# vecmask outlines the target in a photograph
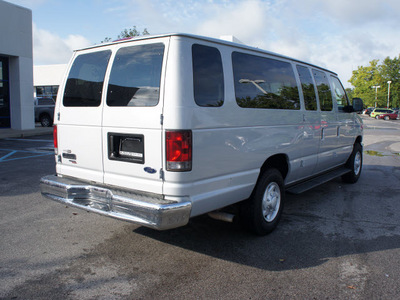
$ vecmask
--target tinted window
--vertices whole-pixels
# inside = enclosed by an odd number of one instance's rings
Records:
[[[240,107],[251,108],[288,109],[300,109],[300,103],[297,85],[292,67],[290,63],[267,58],[260,57],[242,53],[234,52],[232,56],[236,101]]]
[[[156,106],[159,101],[159,94],[164,48],[163,44],[160,43],[156,44],[152,44],[139,46],[127,47],[119,49],[116,55],[111,72],[107,95],[107,105],[112,106],[133,106],[137,107],[152,106]]]
[[[193,77],[194,93],[195,102],[200,106],[215,107],[222,106],[224,99],[224,84],[222,62],[219,50],[213,47],[204,46],[195,43],[192,47]]]
[[[302,88],[305,107],[306,110],[317,110],[317,103],[315,91],[314,84],[310,70],[306,67],[302,66],[297,66],[297,70],[300,78]]]
[[[54,105],[55,103],[53,99],[51,98],[37,98],[37,104],[40,105]]]
[[[334,77],[331,77],[334,90],[334,102],[335,100],[337,102],[338,110],[342,112],[344,107],[349,105],[348,99],[345,91],[338,78]]]
[[[104,77],[109,59],[112,51],[102,51],[100,52],[78,55],[73,64],[68,77],[65,89],[63,101],[64,106],[99,106],[101,102],[101,96],[103,85]]]
[[[329,82],[327,77],[325,73],[320,71],[314,70],[313,69],[313,73],[317,88],[320,104],[321,111],[331,111],[333,108],[331,91],[329,86]]]

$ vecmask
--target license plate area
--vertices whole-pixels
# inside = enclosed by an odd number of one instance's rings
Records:
[[[145,159],[144,154],[144,135],[134,134],[108,133],[108,158],[111,160],[115,160],[128,162],[135,163],[144,164]]]

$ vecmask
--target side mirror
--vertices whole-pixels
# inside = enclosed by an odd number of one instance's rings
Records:
[[[356,111],[354,109],[353,106],[349,105],[344,107],[343,108],[343,112],[351,113]]]
[[[363,100],[360,98],[353,98],[353,107],[354,111],[359,112],[361,112],[362,111],[364,107]]]

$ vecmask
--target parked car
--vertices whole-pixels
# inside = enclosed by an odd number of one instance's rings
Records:
[[[145,37],[98,45],[76,51],[61,86],[55,112],[54,138],[56,174],[41,178],[41,191],[44,196],[64,204],[111,217],[162,230],[186,225],[191,217],[212,212],[212,216],[231,221],[234,216],[220,210],[231,205],[237,205],[239,221],[247,228],[261,235],[271,232],[279,222],[285,199],[285,191],[297,194],[340,176],[345,183],[356,183],[361,174],[363,129],[362,119],[354,112],[363,109],[362,99],[354,99],[352,106],[336,73],[293,59],[259,49],[215,39],[184,34],[171,34]]]
[[[42,97],[44,98],[36,98],[35,97],[34,102],[35,122],[40,122],[43,127],[51,127],[53,124],[54,113],[55,103],[54,99],[50,98]]]
[[[390,109],[382,108],[377,108],[375,109],[371,112],[370,117],[372,117],[378,119],[378,116],[381,114],[387,114],[394,113],[394,111]]]
[[[399,111],[394,111],[394,113],[381,114],[377,116],[378,119],[391,120],[389,119],[395,120],[400,118]]]
[[[369,114],[376,108],[374,107],[370,107],[366,108],[363,112],[363,114],[371,115]]]

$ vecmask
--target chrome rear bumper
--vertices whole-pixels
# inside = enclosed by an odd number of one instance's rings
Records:
[[[188,199],[177,201],[164,199],[161,195],[140,194],[133,192],[129,192],[103,186],[92,185],[86,182],[68,178],[50,175],[42,178],[40,182],[41,192],[43,196],[70,206],[76,207],[110,217],[138,224],[155,229],[162,230],[174,228],[186,225],[189,219],[192,205]]]

